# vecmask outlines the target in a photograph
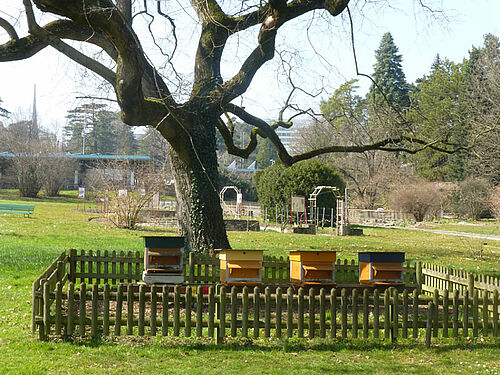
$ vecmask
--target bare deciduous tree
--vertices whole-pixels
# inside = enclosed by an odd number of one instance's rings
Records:
[[[257,73],[276,55],[278,33],[296,19],[309,17],[308,23],[315,24],[325,18],[317,16],[319,12],[329,17],[346,16],[348,4],[357,11],[367,4],[377,5],[377,1],[360,1],[358,8],[356,0],[294,0],[244,1],[190,0],[190,11],[183,2],[154,1],[155,10],[151,10],[151,2],[145,1],[133,12],[130,0],[23,0],[25,19],[28,26],[28,35],[20,37],[14,27],[6,20],[1,24],[11,39],[0,46],[0,61],[11,61],[29,58],[49,45],[103,79],[115,91],[123,122],[131,126],[150,125],[159,131],[169,144],[183,234],[187,236],[191,247],[196,250],[229,247],[217,191],[218,176],[215,132],[219,130],[230,154],[246,158],[256,148],[257,136],[269,139],[277,150],[279,159],[287,166],[325,153],[346,152],[362,152],[379,149],[387,151],[409,150],[413,152],[430,147],[452,152],[451,148],[437,140],[424,140],[400,127],[389,136],[370,140],[360,145],[333,144],[293,156],[286,149],[276,133],[276,128],[293,126],[291,120],[305,111],[292,103],[293,94],[301,90],[290,81],[291,91],[274,123],[268,123],[235,103],[248,89]],[[190,33],[196,32],[199,37],[193,64],[192,80],[186,83],[186,76],[175,71],[173,54],[190,49],[189,41],[179,39],[180,21],[175,15],[187,12],[186,22],[181,30]],[[236,117],[254,127],[246,146],[238,148],[233,138],[234,132],[229,123],[225,122],[225,114]],[[146,51],[146,38],[163,56],[164,66],[155,66]],[[77,41],[90,44],[104,53],[98,54],[85,54],[78,44],[68,44],[65,40]],[[221,73],[222,57],[230,59],[234,72],[224,79]],[[249,37],[244,47],[235,49],[227,48],[240,34]],[[33,4],[43,13],[50,14],[51,22],[44,25],[38,23],[45,19],[33,8]],[[150,24],[154,21],[165,21],[167,32],[161,31]],[[284,113],[288,110],[292,111],[287,121]],[[141,16],[147,23],[139,27]],[[197,17],[198,24],[194,25],[191,17]],[[184,71],[186,59],[180,59]]]

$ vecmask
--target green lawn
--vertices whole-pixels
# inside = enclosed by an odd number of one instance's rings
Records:
[[[367,373],[390,374],[401,372],[420,374],[471,374],[494,374],[499,372],[500,340],[489,338],[458,342],[452,339],[434,343],[430,350],[413,341],[401,342],[397,345],[360,339],[345,341],[297,340],[277,340],[235,341],[218,348],[209,340],[161,338],[122,338],[96,342],[39,342],[29,329],[31,306],[31,283],[61,252],[69,248],[103,250],[140,250],[143,246],[141,236],[149,234],[174,234],[172,230],[166,232],[160,229],[133,231],[118,229],[88,220],[98,215],[76,211],[76,198],[68,195],[62,198],[29,200],[36,205],[34,216],[28,218],[12,214],[0,214],[0,374],[90,374],[135,374],[158,373],[189,374],[252,374],[271,373],[280,374]],[[374,228],[364,228],[365,235],[357,237],[335,237],[328,235],[309,236],[268,232],[252,233],[230,232],[229,236],[232,246],[238,248],[265,248],[269,255],[286,255],[287,250],[316,248],[341,250],[341,258],[353,259],[357,250],[404,250],[411,261],[420,260],[478,271],[499,276],[500,243],[487,243],[487,251],[483,260],[473,260],[469,243],[464,243],[461,239],[421,232]],[[0,202],[28,203],[18,199],[13,192],[0,192]],[[475,241],[470,246],[485,246],[482,241]]]

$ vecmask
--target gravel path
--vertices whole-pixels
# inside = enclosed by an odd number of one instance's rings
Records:
[[[416,230],[435,233],[438,234],[450,235],[457,236],[473,238],[484,239],[491,240],[500,241],[500,235],[481,234],[462,232],[447,231],[441,230],[437,230],[421,228],[408,228],[398,227],[399,229]]]

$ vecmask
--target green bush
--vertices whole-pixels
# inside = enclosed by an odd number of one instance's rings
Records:
[[[279,209],[285,209],[290,207],[291,195],[303,195],[308,199],[310,194],[314,191],[315,187],[322,185],[338,187],[343,192],[345,185],[339,174],[329,165],[317,159],[300,162],[286,169],[281,163],[276,163],[272,166],[257,174],[257,188],[258,196],[261,207],[273,207],[278,206]],[[334,208],[336,203],[333,194],[326,192],[318,197],[317,206],[319,207]]]

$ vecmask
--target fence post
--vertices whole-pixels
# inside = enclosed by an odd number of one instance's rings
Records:
[[[130,282],[127,285],[127,335],[132,335],[133,333],[134,319],[134,295],[133,286]],[[130,272],[130,267],[129,269],[129,274]],[[130,280],[130,277],[127,279]]]
[[[180,287],[177,283],[174,288],[174,308],[173,335],[175,336],[179,336],[180,332]]]
[[[325,316],[325,307],[326,303],[325,298],[325,292],[324,288],[320,288],[319,305],[319,317],[320,333],[320,337],[325,339],[326,335]]]
[[[67,297],[68,301],[67,324],[66,332],[68,336],[69,336],[73,335],[74,325],[74,283],[70,281],[68,286]]]
[[[392,342],[396,342],[399,334],[399,295],[398,291],[395,287],[393,290],[393,307],[392,311],[393,317]]]
[[[109,321],[110,299],[110,286],[107,282],[105,285],[104,283],[103,298],[103,335],[105,336],[109,336]]]
[[[374,320],[373,322],[374,338],[379,338],[379,324],[380,320],[379,316],[380,308],[379,310],[380,298],[380,293],[378,289],[375,289],[373,294],[374,302],[374,308],[373,312]]]
[[[483,304],[482,308],[483,314],[483,336],[488,336],[489,332],[489,320],[488,299],[488,295],[489,293],[487,289],[484,291],[483,298]]]
[[[77,253],[76,249],[70,249],[69,252],[69,278],[68,276],[69,281],[73,282],[77,281],[75,280],[76,268],[76,262],[75,258],[77,254]]]
[[[223,284],[220,288],[219,293],[220,302],[219,303],[219,323],[217,326],[218,330],[217,339],[216,337],[217,343],[217,344],[221,344],[224,342],[225,334],[226,304],[226,288]]]
[[[310,288],[309,291],[309,296],[308,300],[309,304],[308,323],[308,338],[314,338],[315,320],[315,293],[314,288]]]
[[[390,290],[391,289],[387,288],[384,293],[384,338],[389,339],[391,334],[390,333],[391,320],[390,317]]]
[[[439,300],[439,293],[438,289],[434,289],[433,299],[434,309],[435,309],[433,313],[433,337],[438,337],[438,320]]]
[[[50,299],[50,287],[49,285],[46,281],[43,285],[43,320],[45,332],[45,337],[47,338],[50,334],[50,304],[51,306]]]

